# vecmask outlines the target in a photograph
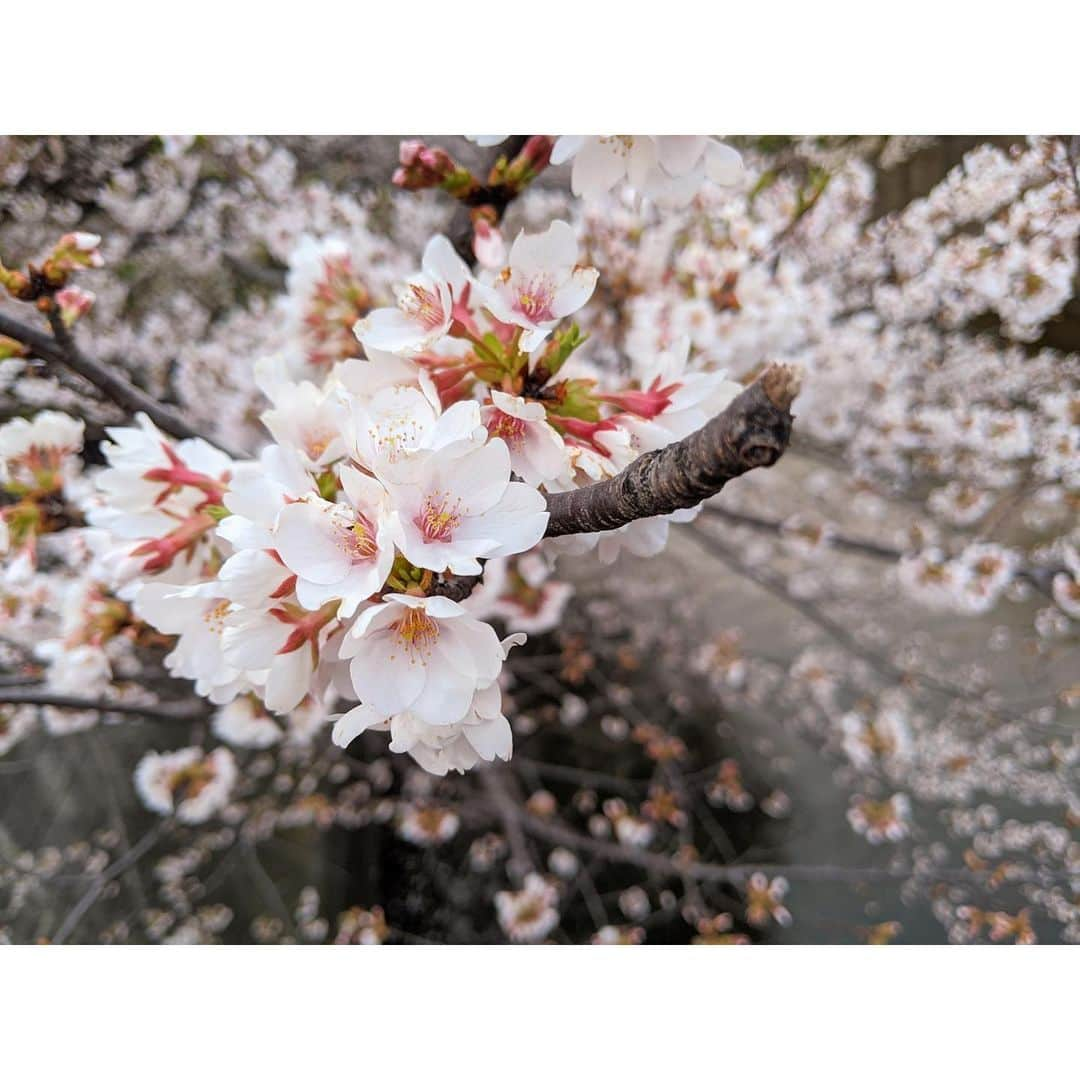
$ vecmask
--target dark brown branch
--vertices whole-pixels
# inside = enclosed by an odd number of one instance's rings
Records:
[[[162,431],[179,438],[201,438],[228,453],[232,452],[196,430],[178,414],[161,404],[152,396],[134,385],[114,370],[82,353],[55,310],[49,316],[54,336],[49,335],[0,312],[0,333],[23,343],[42,359],[65,366],[90,383],[129,414],[144,412]]]
[[[482,207],[490,208],[494,215],[496,224],[500,221],[507,207],[517,193],[511,192],[501,185],[489,185],[485,183],[462,200],[447,229],[447,235],[455,249],[470,267],[475,266],[476,258],[473,248],[474,231],[472,210]],[[528,140],[528,136],[519,135],[511,137],[496,147],[483,169],[485,181],[500,158],[505,156],[509,161],[518,155]]]
[[[567,492],[546,495],[550,517],[546,537],[614,530],[639,519],[668,514],[695,506],[718,492],[730,480],[754,468],[769,467],[779,459],[789,443],[792,423],[791,405],[799,390],[800,376],[795,367],[772,363],[758,380],[736,397],[724,411],[691,435],[660,450],[644,454],[611,480]]]
[[[438,575],[430,594],[446,597],[452,600],[459,602],[470,596],[473,591],[482,581],[483,573],[479,575],[456,575],[446,572],[446,573]]]
[[[147,704],[81,697],[72,695],[56,693],[43,689],[7,686],[0,689],[0,705],[33,705],[140,716],[152,719],[174,721],[185,721],[202,719],[209,715],[209,706],[201,700],[159,702]]]

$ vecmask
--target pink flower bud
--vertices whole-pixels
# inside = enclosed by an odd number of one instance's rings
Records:
[[[64,326],[70,327],[80,318],[89,312],[95,300],[95,295],[91,292],[72,285],[61,290],[56,294],[55,301],[59,309]]]

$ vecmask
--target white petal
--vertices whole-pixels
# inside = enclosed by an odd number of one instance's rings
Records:
[[[468,267],[444,235],[435,235],[428,243],[423,256],[422,265],[423,271],[434,279],[447,282],[453,290],[455,297],[460,296],[462,289],[471,277]]]
[[[693,135],[656,136],[659,163],[670,176],[679,177],[692,170],[699,160],[709,141],[706,136]]]
[[[563,318],[577,311],[586,304],[592,295],[600,273],[593,267],[575,267],[569,278],[557,288],[551,304],[551,313],[559,318]]]
[[[555,141],[550,157],[551,165],[561,165],[575,156],[590,137],[582,135],[561,135]]]
[[[607,192],[626,175],[627,163],[617,144],[590,137],[578,151],[574,159],[571,182],[572,190],[575,195],[586,199],[601,196]]]
[[[290,504],[281,511],[275,535],[275,546],[284,563],[295,573],[317,584],[329,584],[341,581],[351,569],[352,560],[341,541],[340,531],[334,522],[334,512],[332,504],[319,500],[315,502],[302,501]]]
[[[737,150],[730,146],[713,140],[706,151],[706,171],[710,180],[725,186],[729,186],[739,183],[744,173],[744,166],[741,156]]]
[[[510,759],[512,752],[512,733],[510,725],[505,716],[500,715],[481,724],[466,724],[463,729],[464,736],[483,760],[490,761],[496,758],[506,761]]]
[[[350,674],[356,695],[385,715],[390,716],[408,710],[422,691],[428,675],[427,666],[403,648],[391,630],[365,639],[360,643],[360,649],[351,660]]]
[[[390,722],[368,704],[360,704],[337,718],[332,731],[332,741],[339,747],[347,748],[352,741],[365,731],[374,728],[382,730]]]
[[[423,346],[425,335],[421,327],[414,321],[409,319],[399,308],[377,308],[354,326],[354,334],[364,346],[382,350],[393,353],[405,353],[414,352]]]
[[[300,648],[276,657],[271,668],[263,695],[267,708],[276,713],[287,713],[299,705],[310,689],[314,660],[310,643],[304,643]]]

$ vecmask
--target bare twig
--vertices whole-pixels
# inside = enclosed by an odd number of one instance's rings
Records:
[[[643,849],[601,840],[528,814],[523,808],[514,808],[524,831],[549,843],[587,852],[611,862],[635,865],[662,878],[689,878],[702,882],[740,885],[757,872],[767,876],[780,875],[792,880],[859,883],[869,881],[900,880],[919,875],[911,866],[850,867],[827,864],[745,863],[724,865],[691,860],[679,860]],[[964,868],[935,868],[929,876],[936,880],[967,882],[977,881],[978,875]]]
[[[86,913],[98,899],[108,883],[128,870],[155,846],[168,823],[163,821],[148,831],[139,841],[122,856],[105,869],[82,896],[67,915],[51,940],[53,944],[63,944],[68,938]]]
[[[0,688],[0,705],[33,705],[140,716],[155,720],[186,721],[203,719],[210,713],[206,703],[198,699],[150,703],[123,702],[97,698],[88,698],[52,692],[46,689],[7,686]]]
[[[496,224],[501,219],[507,207],[517,193],[501,186],[489,186],[485,183],[468,196],[457,209],[447,229],[447,235],[455,249],[470,267],[475,266],[473,210],[482,207],[486,208],[493,214]],[[498,161],[504,156],[509,160],[517,156],[528,140],[528,136],[512,136],[496,147],[483,169],[485,180]]]
[[[524,813],[507,789],[505,778],[506,769],[495,767],[482,769],[479,774],[480,780],[492,804],[500,817],[511,852],[511,864],[516,876],[522,876],[530,870],[536,869],[521,826],[519,812]]]
[[[178,438],[201,438],[228,453],[232,452],[193,428],[183,417],[159,403],[154,397],[137,387],[113,369],[81,352],[54,309],[49,316],[54,333],[53,337],[0,312],[0,333],[26,345],[41,358],[67,367],[89,382],[129,414],[144,412],[161,430]]]

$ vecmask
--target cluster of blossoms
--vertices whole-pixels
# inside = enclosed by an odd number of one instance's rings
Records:
[[[82,501],[93,559],[91,572],[158,632],[178,638],[165,666],[219,706],[251,695],[271,713],[288,715],[304,703],[330,712],[337,701],[359,700],[335,719],[334,740],[344,746],[367,730],[389,731],[391,751],[405,752],[437,775],[511,755],[511,732],[500,702],[499,675],[508,649],[525,639],[520,631],[502,641],[482,616],[500,615],[512,626],[545,629],[558,621],[568,590],[546,581],[552,556],[539,547],[549,521],[543,492],[565,490],[615,474],[643,452],[666,445],[700,427],[742,389],[719,372],[688,372],[686,341],[650,361],[623,390],[606,391],[587,367],[563,369],[584,339],[576,325],[562,323],[586,304],[596,285],[597,270],[580,265],[572,229],[558,220],[540,235],[520,234],[501,269],[475,276],[442,235],[428,242],[420,270],[399,286],[397,306],[374,309],[355,323],[358,356],[333,362],[320,382],[291,378],[296,366],[281,356],[259,361],[256,379],[273,406],[261,416],[274,441],[253,461],[233,459],[201,439],[172,440],[141,415],[138,428],[111,428],[95,490]],[[623,545],[648,554],[664,546],[668,521],[645,519],[610,535],[582,537],[574,550],[597,546],[609,561]],[[325,328],[341,316],[323,312],[326,291],[315,288],[308,309],[326,317],[302,321],[317,337],[306,357],[309,368],[327,354]],[[442,595],[453,579],[480,575],[489,559],[494,579],[467,605]],[[339,249],[323,246],[317,280],[336,280],[344,271]],[[272,738],[275,724],[263,717],[261,737]]]

